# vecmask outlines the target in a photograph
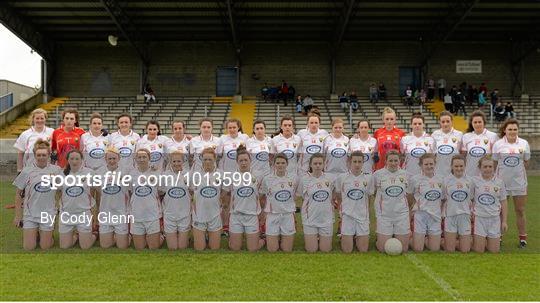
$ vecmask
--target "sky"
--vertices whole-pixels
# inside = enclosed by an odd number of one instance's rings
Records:
[[[39,87],[41,84],[41,56],[35,52],[31,53],[32,49],[21,40],[2,24],[0,22],[0,79],[8,80],[32,87]]]

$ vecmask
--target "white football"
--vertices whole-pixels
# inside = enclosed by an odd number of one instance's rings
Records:
[[[389,238],[385,243],[384,248],[385,252],[389,255],[398,255],[402,253],[403,248],[401,243],[398,239],[394,238]]]

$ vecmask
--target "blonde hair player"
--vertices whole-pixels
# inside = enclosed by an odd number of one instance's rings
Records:
[[[18,157],[17,158],[17,171],[20,172],[25,166],[31,166],[35,163],[33,153],[32,154],[34,146],[38,139],[41,139],[50,143],[54,129],[46,126],[48,116],[46,110],[38,108],[32,111],[30,115],[29,120],[31,127],[23,132],[19,136],[16,140],[14,146],[17,150]]]

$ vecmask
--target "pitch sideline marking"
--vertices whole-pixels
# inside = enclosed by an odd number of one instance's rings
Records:
[[[406,255],[409,260],[426,275],[437,283],[437,285],[455,301],[463,301],[459,292],[455,289],[441,277],[434,272],[429,266],[425,264],[413,254],[409,253]]]

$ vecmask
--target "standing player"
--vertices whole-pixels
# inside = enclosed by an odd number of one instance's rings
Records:
[[[137,142],[140,138],[139,134],[135,133],[132,129],[132,125],[133,121],[131,116],[126,113],[122,113],[116,118],[117,122],[118,130],[109,136],[109,145],[115,148],[119,151],[120,157],[120,161],[119,165],[120,169],[127,172],[131,171],[134,167],[134,163],[133,156]]]
[[[162,202],[163,212],[163,222],[168,250],[184,249],[188,247],[189,241],[189,232],[191,228],[191,196],[185,178],[185,173],[188,171],[183,171],[183,164],[184,156],[181,151],[176,150],[169,154],[169,168],[165,171],[163,175],[174,181],[160,184],[159,191],[163,196]]]
[[[493,147],[493,159],[498,161],[497,172],[497,176],[504,181],[505,187],[508,195],[512,196],[516,215],[516,221],[519,235],[520,248],[526,247],[527,243],[526,218],[525,215],[525,206],[527,202],[527,186],[528,186],[526,169],[531,156],[530,146],[526,140],[518,137],[519,127],[518,121],[512,118],[507,120],[501,125],[500,132],[501,139],[496,142]]]
[[[405,171],[400,169],[400,153],[394,149],[385,153],[385,168],[376,171],[373,176],[376,190],[376,195],[374,203],[377,220],[377,240],[376,244],[377,248],[380,252],[384,252],[384,245],[387,240],[395,236],[402,244],[404,252],[408,252],[410,228],[409,206],[407,201],[406,192],[408,185],[407,176]]]
[[[154,171],[161,172],[164,170],[165,162],[165,144],[170,140],[165,136],[161,135],[160,126],[158,121],[151,120],[147,122],[145,129],[146,129],[146,134],[141,138],[139,140],[136,145],[136,150],[142,149],[146,149],[150,151],[150,168]]]
[[[287,171],[288,174],[297,175],[299,151],[301,141],[300,137],[294,134],[294,121],[292,117],[288,116],[284,116],[281,120],[280,125],[280,134],[272,138],[272,153],[277,154],[282,153],[286,156],[288,160]]]
[[[383,127],[374,132],[374,137],[377,141],[377,152],[375,156],[375,170],[381,169],[385,167],[386,153],[391,150],[395,150],[399,152],[401,138],[406,135],[404,131],[396,127],[396,114],[394,110],[386,106],[383,111],[382,117],[384,125]]]
[[[319,128],[321,120],[320,116],[313,112],[308,115],[307,120],[308,128],[300,130],[298,134],[301,140],[300,149],[300,167],[297,175],[302,175],[306,174],[309,170],[309,163],[310,159],[313,154],[323,152],[323,144],[324,140],[328,135],[327,131]]]
[[[478,160],[478,164],[481,175],[471,178],[474,185],[474,201],[473,205],[474,223],[474,237],[473,248],[475,252],[483,253],[487,247],[488,251],[494,253],[499,252],[501,235],[507,231],[507,194],[504,183],[501,179],[495,177],[496,161],[492,160],[491,156],[487,155]]]
[[[251,154],[253,158],[251,162],[251,171],[257,176],[262,178],[263,177],[270,174],[271,172],[270,164],[272,160],[272,154],[270,154],[272,146],[272,142],[270,138],[265,134],[266,129],[266,125],[264,121],[260,120],[256,120],[253,124],[253,129],[254,135],[246,141],[247,151]]]
[[[241,122],[237,119],[230,119],[225,122],[225,124],[228,134],[224,135],[219,138],[219,142],[217,150],[218,157],[221,157],[221,160],[219,164],[219,169],[225,172],[234,172],[238,170],[236,159],[236,151],[239,146],[245,146],[248,139],[248,136],[242,133],[242,126]]]
[[[55,130],[52,135],[52,162],[63,168],[67,165],[67,158],[66,156],[68,152],[74,149],[80,150],[80,138],[85,132],[83,129],[78,127],[79,123],[79,114],[77,110],[72,108],[66,108],[62,113],[62,118],[63,122],[61,126]]]
[[[93,113],[90,118],[90,130],[81,136],[81,143],[82,151],[84,155],[85,162],[85,166],[95,171],[101,167],[105,166],[105,151],[107,147],[108,141],[107,137],[108,133],[102,129],[102,116],[98,113]]]
[[[326,160],[325,167],[325,171],[329,173],[344,173],[348,170],[347,165],[347,155],[349,140],[349,138],[343,134],[343,119],[337,118],[332,120],[332,133],[325,138],[323,144],[324,148],[323,148]]]
[[[451,175],[444,178],[443,184],[445,201],[443,207],[443,212],[445,217],[444,222],[444,240],[445,250],[452,253],[458,246],[460,251],[465,253],[470,251],[472,242],[471,229],[471,216],[472,200],[474,193],[472,183],[469,177],[465,176],[465,157],[462,155],[454,155],[451,160]],[[459,235],[459,245],[456,239]]]
[[[22,132],[15,142],[14,146],[17,150],[18,154],[17,161],[17,173],[27,166],[31,166],[35,163],[33,154],[32,154],[35,142],[39,139],[42,139],[50,143],[54,129],[46,126],[47,114],[45,110],[39,108],[32,111],[29,118],[31,127],[23,132]]]
[[[302,221],[304,230],[305,248],[307,252],[315,252],[319,250],[325,252],[329,252],[332,248],[332,241],[334,217],[333,207],[334,195],[333,197],[335,176],[324,172],[324,155],[320,153],[315,153],[310,157],[309,164],[309,173],[301,178],[298,185],[297,195],[303,197],[302,214]]]
[[[294,199],[298,181],[296,174],[287,174],[287,167],[288,159],[285,154],[279,153],[274,158],[274,174],[268,175],[263,179],[259,193],[261,196],[262,205],[266,216],[265,230],[268,251],[274,252],[280,249],[287,252],[292,251],[295,233],[296,233],[294,213],[295,213],[295,203]]]
[[[404,167],[407,173],[408,177],[418,175],[421,173],[419,162],[419,158],[426,153],[433,153],[434,149],[434,141],[424,130],[424,117],[419,113],[414,113],[411,119],[411,123],[412,133],[402,138],[401,143],[401,151],[405,156],[405,160]]]
[[[14,180],[13,185],[17,188],[15,208],[15,217],[13,221],[15,227],[23,227],[23,247],[26,251],[36,249],[38,238],[41,249],[48,249],[52,247],[54,242],[53,236],[54,226],[54,219],[47,222],[42,221],[42,214],[46,213],[49,219],[57,215],[57,210],[55,204],[55,190],[54,190],[42,183],[42,176],[53,176],[61,174],[61,169],[57,166],[48,163],[51,154],[49,141],[39,138],[35,142],[32,154],[35,161],[35,165],[26,166],[20,174]]]
[[[372,174],[374,165],[373,156],[377,150],[377,140],[370,135],[369,131],[371,128],[368,120],[362,120],[357,123],[357,133],[350,139],[349,144],[349,154],[355,151],[361,151],[364,156],[364,162],[362,166],[362,172],[365,174]]]
[[[214,137],[212,133],[213,129],[213,123],[212,119],[208,118],[202,118],[199,122],[200,131],[200,135],[193,138],[190,142],[189,148],[191,161],[190,162],[192,163],[191,172],[202,172],[202,152],[207,148],[211,148],[216,150],[219,144],[219,137]]]
[[[64,170],[64,176],[73,176],[82,180],[77,182],[72,186],[62,185],[60,194],[60,209],[59,213],[60,219],[59,225],[60,243],[60,248],[71,248],[78,241],[81,249],[88,249],[92,247],[96,239],[96,235],[92,233],[93,223],[97,215],[95,199],[95,188],[89,186],[88,179],[93,173],[92,170],[83,166],[83,153],[76,149],[68,151],[66,158],[66,167]],[[75,229],[79,234],[74,233]]]
[[[462,132],[454,129],[453,126],[453,115],[447,111],[442,111],[439,117],[440,129],[433,131],[432,137],[435,143],[435,149],[437,156],[435,174],[442,176],[448,176],[450,173],[450,163],[453,156],[460,153],[462,137],[463,136]]]
[[[105,185],[98,191],[97,199],[99,207],[99,213],[109,217],[116,216],[119,218],[126,217],[129,213],[129,187],[124,185],[120,182],[113,179],[112,175],[116,173],[117,177],[121,172],[119,167],[120,157],[118,150],[113,147],[109,147],[106,151],[104,158],[106,162],[106,166],[101,167],[96,171],[96,175],[102,176]],[[117,222],[99,223],[99,240],[101,248],[109,248],[115,245],[121,249],[127,249],[130,243],[128,234],[129,230],[129,223]]]
[[[419,162],[422,172],[420,176],[412,176],[409,180],[409,185],[408,194],[409,204],[413,206],[412,210],[413,214],[414,228],[412,248],[417,252],[423,251],[425,244],[425,239],[427,235],[427,248],[432,251],[437,251],[440,249],[441,237],[441,228],[443,189],[442,178],[435,175],[435,154],[425,154],[420,157]]]
[[[362,168],[364,161],[364,154],[360,151],[354,151],[351,155],[349,161],[349,172],[339,176],[336,182],[335,190],[340,207],[341,223],[341,245],[342,251],[349,253],[353,251],[354,245],[361,252],[367,252],[369,245],[370,222],[369,217],[369,197],[374,195],[374,185],[372,175],[362,173]]]
[[[190,169],[189,156],[189,148],[190,140],[185,133],[185,122],[177,120],[172,122],[172,130],[173,134],[169,140],[165,144],[165,150],[168,156],[174,152],[177,151],[181,152],[184,155],[182,171],[187,173]],[[170,158],[166,161],[170,162]]]
[[[466,175],[470,177],[478,176],[480,173],[478,167],[479,160],[484,156],[492,153],[492,146],[498,139],[497,134],[488,130],[485,128],[486,120],[485,114],[480,111],[474,111],[470,117],[467,132],[462,138],[462,152],[467,154],[467,158]]]

